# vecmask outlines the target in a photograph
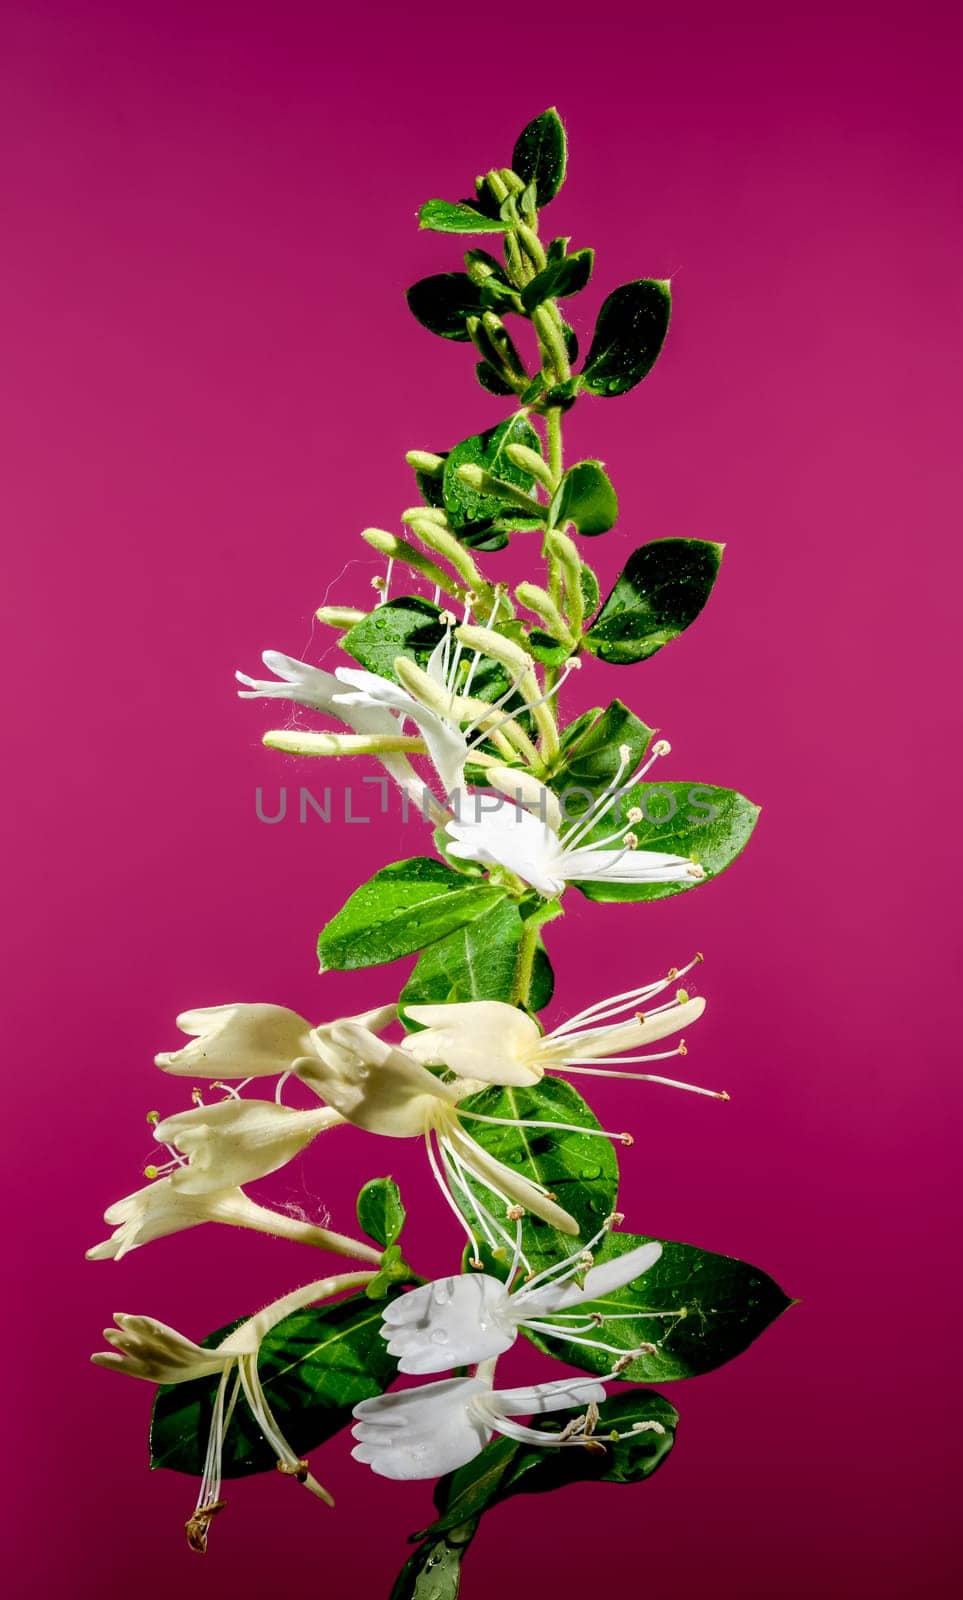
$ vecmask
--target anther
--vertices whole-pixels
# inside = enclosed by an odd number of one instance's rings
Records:
[[[152,1181],[158,1178],[159,1174],[159,1168],[155,1165],[152,1164],[147,1166],[143,1169],[144,1175],[148,1180]]]
[[[639,824],[643,819],[643,811],[638,807],[633,806],[629,808],[626,814],[627,820],[630,824],[635,825]]]
[[[634,1145],[634,1136],[627,1132],[624,1132],[618,1135],[618,1142],[627,1147]]]
[[[210,1520],[225,1508],[226,1502],[222,1500],[202,1507],[198,1507],[185,1525],[185,1530],[189,1547],[198,1554],[206,1553]]]
[[[376,575],[370,580],[370,584],[373,589],[380,592],[384,590],[386,586],[385,580],[381,575]]]
[[[457,620],[453,613],[447,610],[441,612],[439,621],[447,628],[455,626]]]
[[[684,1039],[679,1042],[677,1053],[681,1056],[686,1056],[688,1052]]]
[[[688,991],[683,988],[681,988],[676,991],[676,1001],[681,1005],[687,1002],[690,997]]]
[[[153,1125],[160,1121],[160,1115],[158,1111],[153,1110],[146,1113],[146,1120],[148,1124]]]
[[[483,1270],[484,1264],[482,1260],[476,1256],[477,1257],[470,1258],[469,1265],[474,1269],[479,1270]]]
[[[623,766],[628,765],[631,758],[631,752],[630,747],[626,744],[619,745],[619,754],[620,760]]]
[[[524,1206],[519,1205],[515,1205],[507,1210],[507,1216],[510,1220],[515,1221],[521,1220],[526,1214]]]
[[[310,1470],[308,1461],[304,1459],[299,1460],[293,1465],[279,1459],[276,1464],[278,1470],[281,1474],[294,1477],[298,1482],[303,1484],[309,1476]]]
[[[639,842],[638,836],[634,833],[630,831],[625,834],[623,840],[624,844],[627,849],[634,850],[638,848]]]
[[[652,747],[652,755],[660,757],[670,754],[671,746],[668,740],[662,739],[656,741]]]
[[[203,1104],[203,1095],[200,1087],[195,1086],[191,1092],[191,1098],[192,1102],[195,1106],[199,1106]]]

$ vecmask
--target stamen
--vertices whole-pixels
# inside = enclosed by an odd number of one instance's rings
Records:
[[[592,1348],[621,1357],[625,1355],[624,1347],[618,1347],[605,1342],[578,1335],[566,1329],[562,1331],[550,1323],[527,1318],[523,1326],[538,1332],[559,1338],[563,1337],[568,1342],[579,1346]],[[644,1345],[637,1348],[632,1354],[632,1359],[639,1354],[649,1354],[656,1353],[656,1347],[652,1345]]]
[[[425,1133],[426,1149],[432,1172],[446,1202],[449,1206],[469,1240],[473,1255],[473,1264],[483,1265],[478,1258],[478,1240],[455,1201],[436,1158],[431,1141],[431,1130]]]
[[[561,840],[566,849],[572,849],[611,809],[621,796],[642,780],[656,760],[669,752],[670,746],[666,740],[658,740],[652,747],[648,758],[623,785],[621,779],[629,763],[631,753],[627,745],[620,746],[620,763],[613,779],[613,786],[603,792],[599,799]],[[640,812],[636,821],[643,820]],[[633,812],[639,808],[631,808]]]
[[[514,1250],[513,1238],[501,1225],[495,1216],[478,1201],[468,1181],[468,1176],[504,1204],[506,1196],[483,1176],[468,1166],[453,1145],[444,1136],[440,1136],[439,1143],[447,1171],[449,1161],[455,1169],[454,1176],[458,1186],[464,1191],[480,1222],[486,1241],[495,1253],[503,1248],[495,1238],[490,1237],[489,1228]],[[520,1259],[526,1270],[530,1270],[530,1264],[526,1255],[520,1251]],[[483,1264],[479,1259],[471,1263],[480,1268]],[[516,1238],[520,1248],[520,1232],[517,1227]]]

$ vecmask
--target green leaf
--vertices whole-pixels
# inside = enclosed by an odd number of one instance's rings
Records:
[[[465,324],[468,317],[482,314],[486,304],[481,291],[466,273],[450,272],[428,277],[417,282],[408,289],[406,296],[409,307],[416,319],[429,330],[444,338],[467,342],[470,337]]]
[[[652,368],[661,350],[668,329],[670,313],[670,291],[667,281],[639,280],[617,288],[605,300],[599,313],[592,342],[580,379],[582,387],[597,395],[612,396],[623,394],[638,384]]]
[[[709,878],[719,875],[740,853],[748,841],[759,815],[759,807],[737,792],[705,784],[678,782],[642,783],[627,791],[618,806],[580,842],[590,847],[606,828],[611,833],[628,810],[635,806],[643,812],[642,820],[632,826],[641,850],[665,851],[700,862]],[[704,880],[694,878],[676,882],[642,884],[578,882],[574,885],[590,900],[598,902],[629,902],[661,899],[690,890]]]
[[[359,1224],[367,1235],[384,1248],[395,1244],[401,1233],[406,1219],[406,1211],[401,1199],[399,1187],[390,1177],[369,1180],[360,1191],[357,1200],[357,1215]]]
[[[420,1536],[430,1540],[479,1517],[496,1505],[519,1493],[539,1493],[586,1481],[626,1484],[641,1482],[660,1467],[672,1449],[679,1413],[664,1397],[646,1389],[609,1396],[602,1407],[596,1437],[603,1450],[543,1448],[497,1437],[472,1462],[438,1480],[434,1499],[441,1515]],[[532,1426],[549,1437],[554,1436],[583,1413],[574,1409],[534,1418]],[[660,1433],[652,1429],[631,1433],[634,1424],[654,1422],[666,1431]],[[609,1436],[613,1430],[630,1436],[614,1442]]]
[[[399,1246],[393,1243],[386,1247],[382,1256],[378,1271],[373,1279],[366,1285],[365,1293],[368,1298],[374,1300],[384,1300],[390,1294],[392,1287],[403,1282],[423,1282],[404,1259]]]
[[[600,1127],[591,1109],[573,1087],[560,1079],[545,1078],[534,1088],[494,1087],[461,1102],[461,1110],[510,1120],[510,1127],[465,1119],[464,1127],[485,1150],[524,1176],[545,1186],[577,1221],[584,1239],[594,1234],[614,1208],[618,1184],[618,1166],[611,1142],[596,1132],[561,1132],[550,1129],[521,1127],[518,1119],[570,1124],[592,1131]],[[539,1219],[526,1214],[522,1226],[522,1246],[534,1272],[570,1255],[576,1241]],[[481,1250],[489,1270],[504,1277],[508,1261],[495,1259]],[[475,1221],[472,1211],[455,1190],[461,1209],[470,1223]],[[492,1196],[473,1184],[474,1192],[490,1206]]]
[[[567,155],[566,135],[560,117],[553,107],[538,116],[525,127],[515,143],[511,164],[512,170],[526,183],[535,184],[536,200],[539,207],[546,205],[557,195],[564,181]]]
[[[584,646],[607,663],[627,664],[646,659],[680,634],[693,622],[705,605],[717,577],[724,547],[712,541],[669,538],[650,542],[635,550],[584,638]]]
[[[573,522],[578,532],[584,535],[598,535],[608,531],[614,526],[618,515],[618,502],[614,488],[601,463],[593,460],[585,460],[575,464],[565,472],[552,499],[550,510],[550,525],[554,527],[562,526],[568,521]]]
[[[503,900],[479,918],[431,945],[421,955],[400,996],[399,1005],[446,1003],[453,1001],[493,1000],[511,1001],[523,923],[516,901]],[[536,1011],[549,1004],[553,989],[552,969],[545,951],[540,947],[536,955],[529,1009]]]
[[[500,397],[512,396],[516,392],[491,363],[485,360],[481,360],[476,364],[475,373],[480,386],[488,392]]]
[[[586,616],[591,616],[598,605],[600,596],[598,579],[593,569],[583,562],[580,577],[584,610]]]
[[[477,491],[463,482],[458,475],[458,468],[467,465],[478,465],[494,476],[528,493],[534,486],[534,477],[513,464],[504,452],[511,443],[523,445],[540,452],[540,438],[525,416],[517,414],[496,427],[463,440],[453,448],[446,459],[443,481],[444,504],[450,523],[460,538],[486,537],[496,519],[505,518],[512,527],[526,522],[525,515],[496,495]]]
[[[446,633],[439,607],[420,597],[404,596],[380,605],[345,633],[341,641],[342,648],[356,661],[368,670],[396,682],[394,662],[401,655],[424,668],[433,650]],[[472,677],[471,694],[482,699],[496,699],[509,685],[508,675],[498,664],[481,658]],[[466,658],[463,672],[469,670]]]
[[[469,202],[453,203],[434,198],[421,206],[419,213],[419,227],[444,233],[465,234],[504,232],[505,226],[501,219],[488,216]]]
[[[382,1392],[395,1376],[395,1365],[379,1332],[384,1306],[373,1305],[365,1295],[354,1295],[321,1308],[299,1311],[285,1318],[263,1338],[258,1361],[259,1376],[270,1408],[297,1456],[304,1455],[347,1425],[355,1404]],[[150,1440],[152,1468],[165,1467],[199,1477],[202,1473],[218,1377],[158,1387],[152,1418]],[[238,1400],[224,1443],[222,1469],[225,1479],[276,1470],[276,1452],[265,1440],[243,1397]],[[219,1343],[236,1323],[204,1339],[205,1348]]]
[[[622,780],[641,764],[654,732],[619,700],[614,700],[603,710],[595,707],[567,727],[561,737],[560,752],[550,771],[550,785],[560,796],[568,789],[584,789],[589,793],[581,798],[572,792],[565,805],[566,815],[574,818],[582,813],[594,799],[616,783],[621,764],[621,748],[626,747],[629,756],[622,771]]]
[[[318,936],[320,971],[349,970],[383,964],[422,949],[486,913],[506,895],[503,888],[466,879],[441,862],[430,858],[416,858],[388,865],[359,887]]]
[[[420,1545],[404,1565],[392,1589],[389,1600],[455,1600],[459,1592],[461,1564],[465,1552],[477,1528],[477,1523],[470,1522],[460,1528],[454,1528],[446,1535]]]
[[[590,280],[594,262],[594,250],[586,248],[558,260],[552,261],[521,290],[522,303],[526,311],[530,313],[543,302],[550,299],[566,298],[583,290]]]
[[[586,1318],[597,1312],[604,1319],[596,1337],[627,1352],[648,1344],[657,1348],[638,1357],[622,1375],[634,1382],[668,1381],[707,1373],[741,1354],[792,1302],[770,1276],[743,1261],[668,1241],[658,1262],[633,1283],[585,1305]],[[539,1348],[565,1362],[599,1374],[611,1371],[612,1353],[522,1330]],[[613,1231],[596,1257],[597,1265],[647,1242],[646,1237]],[[669,1316],[652,1316],[652,1312],[669,1312]]]

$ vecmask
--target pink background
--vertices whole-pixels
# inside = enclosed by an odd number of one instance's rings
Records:
[[[212,1228],[150,1247],[117,1266],[84,1264],[105,1204],[134,1186],[151,1149],[143,1114],[184,1100],[149,1064],[184,1006],[268,997],[325,1017],[396,992],[406,970],[317,978],[315,932],[360,878],[428,842],[392,815],[358,827],[258,823],[254,785],[343,783],[347,770],[306,769],[260,748],[268,709],[234,701],[231,674],[269,646],[332,661],[311,613],[322,598],[366,602],[372,571],[355,531],[394,520],[412,496],[404,449],[444,446],[502,414],[474,385],[466,352],[419,331],[401,299],[408,282],[456,263],[458,244],[416,232],[413,211],[429,194],[457,197],[482,165],[507,159],[521,123],[557,100],[574,141],[570,180],[550,225],[600,249],[597,283],[572,308],[584,333],[606,288],[636,275],[673,276],[677,314],[663,363],[630,399],[584,404],[569,429],[570,450],[606,458],[622,496],[621,530],[591,547],[607,579],[645,537],[692,534],[729,541],[723,581],[690,637],[634,671],[594,665],[578,685],[581,702],[621,694],[673,739],[672,776],[734,784],[766,807],[750,852],[719,884],[647,910],[577,905],[549,934],[564,1012],[704,949],[710,1010],[690,1042],[692,1075],[731,1091],[731,1105],[608,1084],[594,1094],[601,1117],[638,1133],[624,1161],[624,1207],[637,1228],[745,1256],[804,1301],[730,1368],[670,1391],[684,1414],[677,1456],[650,1485],[506,1507],[491,1520],[468,1564],[465,1600],[508,1582],[561,1596],[641,1590],[659,1598],[944,1595],[956,1590],[959,1274],[951,1163],[957,1152],[955,1033],[945,1000],[956,975],[954,849],[959,837],[954,652],[958,632],[959,12],[950,5],[601,7],[497,8],[141,3],[10,3],[2,17],[2,452],[8,570],[4,647],[15,739],[2,799],[11,809],[4,967],[16,1015],[6,1035],[8,1357],[3,1408],[5,1506],[18,1536],[16,1595],[229,1597],[279,1586],[386,1598],[409,1532],[427,1519],[429,1487],[380,1484],[331,1443],[317,1459],[340,1504],[333,1514],[273,1477],[236,1485],[203,1564],[183,1544],[192,1484],[145,1468],[149,1391],[86,1366],[112,1310],[150,1311],[198,1336],[308,1275],[295,1248]],[[414,1207],[419,1262],[450,1264],[457,1240],[431,1209],[419,1151],[350,1135],[264,1186],[275,1202],[326,1206],[346,1225],[359,1178],[391,1169]]]

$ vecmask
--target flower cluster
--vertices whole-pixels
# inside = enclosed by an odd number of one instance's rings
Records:
[[[595,254],[539,235],[540,215],[564,181],[567,140],[554,110],[524,128],[508,166],[487,171],[470,202],[429,201],[420,214],[426,229],[501,236],[505,261],[472,247],[462,273],[442,273],[412,286],[408,305],[424,327],[474,348],[481,387],[513,403],[503,422],[439,452],[408,452],[421,501],[402,512],[400,534],[369,528],[361,537],[387,564],[372,606],[324,604],[317,613],[344,653],[332,669],[268,649],[262,657],[268,678],[237,672],[242,699],[286,702],[286,724],[263,734],[268,748],[301,759],[374,758],[423,820],[422,854],[377,869],[319,933],[321,972],[383,966],[416,955],[405,985],[363,1013],[315,1022],[281,1005],[249,1001],[187,1010],[176,1021],[187,1042],[155,1059],[168,1082],[191,1081],[190,1104],[150,1116],[158,1149],[141,1186],[105,1211],[110,1233],[88,1256],[116,1261],[147,1243],[210,1223],[249,1229],[353,1260],[352,1270],[316,1278],[198,1343],[152,1317],[117,1313],[96,1364],[156,1383],[153,1459],[201,1478],[186,1530],[191,1549],[204,1552],[227,1476],[276,1467],[330,1504],[306,1457],[314,1445],[350,1427],[354,1458],[387,1480],[446,1476],[467,1467],[500,1435],[498,1450],[581,1451],[568,1464],[617,1456],[617,1481],[646,1477],[671,1448],[675,1410],[648,1390],[611,1392],[614,1381],[687,1376],[727,1361],[789,1302],[756,1268],[688,1246],[619,1232],[617,1148],[633,1144],[632,1131],[603,1129],[578,1089],[597,1080],[667,1086],[724,1102],[725,1092],[686,1082],[670,1067],[706,1004],[690,987],[701,958],[583,1007],[561,995],[554,1027],[541,1020],[555,981],[542,934],[572,887],[587,901],[637,904],[688,891],[723,871],[747,843],[757,808],[734,791],[661,777],[671,746],[618,699],[564,720],[561,694],[589,657],[620,667],[646,660],[694,622],[716,581],[722,547],[704,540],[656,539],[631,553],[605,600],[581,542],[615,526],[619,502],[601,461],[563,462],[562,418],[581,397],[626,394],[651,371],[668,329],[670,286],[645,278],[616,288],[602,304],[581,370],[573,371],[577,341],[558,305],[588,283]],[[360,1239],[320,1215],[271,1206],[247,1192],[297,1159],[344,1164],[334,1131],[346,1124],[377,1140],[418,1140],[463,1253],[457,1271],[425,1281],[410,1264],[405,1210],[393,1179],[368,1179],[357,1198]],[[496,1384],[496,1366],[520,1337],[582,1372],[511,1388]],[[479,564],[518,533],[537,543],[544,569],[510,591]],[[518,350],[505,318],[529,326],[535,360]],[[393,1592],[412,1600],[420,1555]],[[469,1536],[485,1508],[482,1466]],[[390,1389],[397,1373],[428,1381]],[[639,1103],[628,1091],[625,1120],[634,1123]]]

